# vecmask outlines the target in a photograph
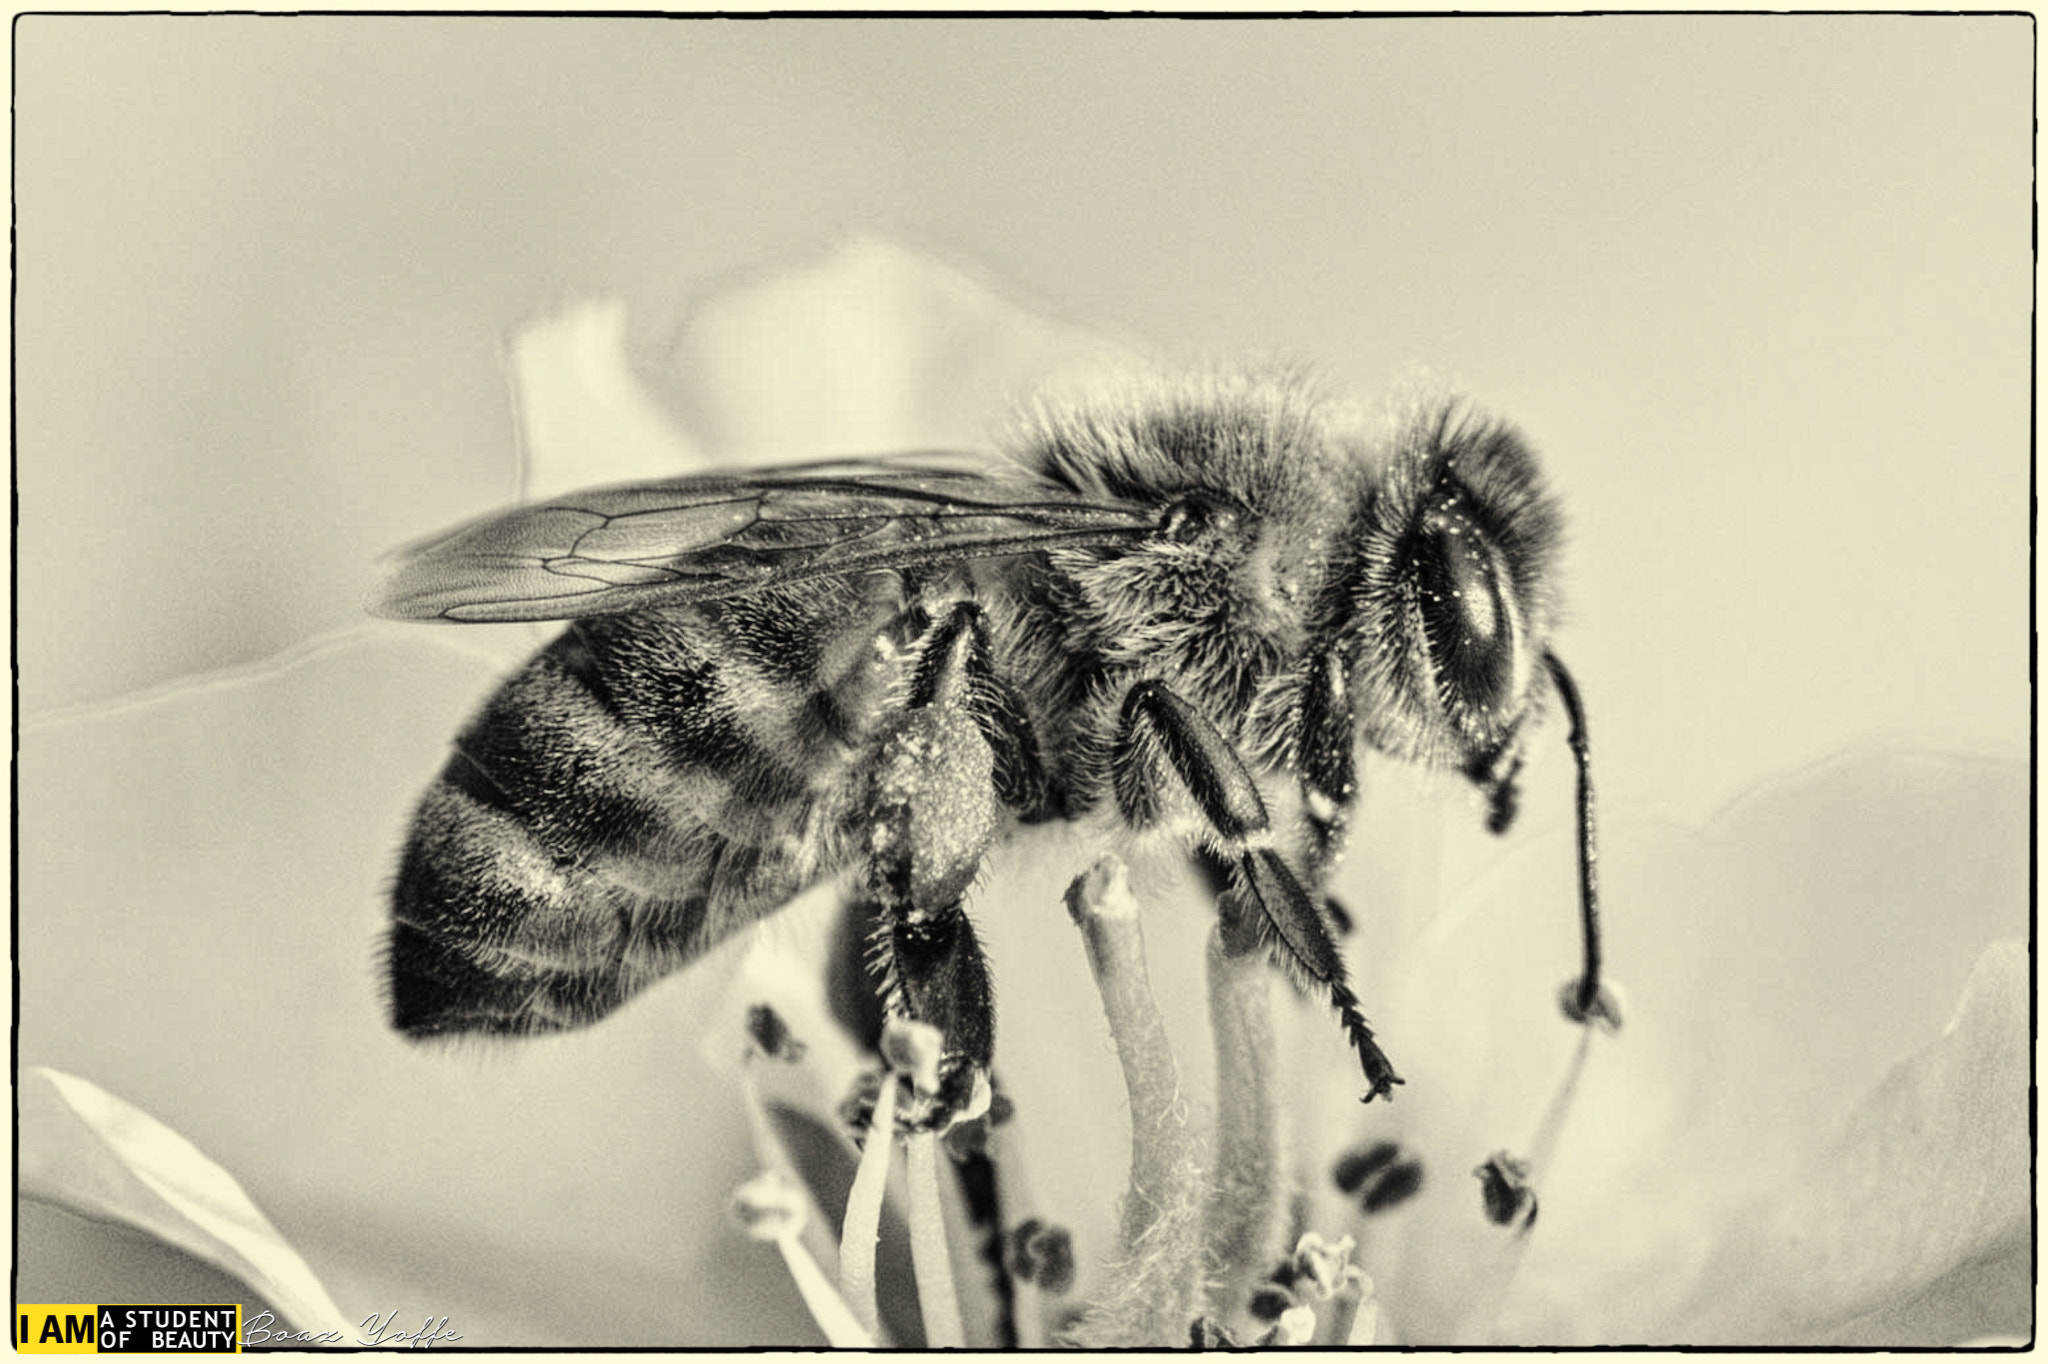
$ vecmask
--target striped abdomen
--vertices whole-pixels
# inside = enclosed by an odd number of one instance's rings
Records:
[[[419,808],[394,891],[389,956],[393,1025],[415,1037],[464,1032],[527,1033],[583,1026],[852,860],[871,740],[899,665],[880,639],[899,609],[884,591],[831,580],[679,611],[589,618],[574,625],[509,680],[465,731]]]

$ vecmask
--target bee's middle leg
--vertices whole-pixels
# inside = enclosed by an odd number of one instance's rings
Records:
[[[1210,844],[1197,857],[1218,889],[1221,945],[1233,956],[1266,949],[1298,980],[1316,983],[1326,992],[1358,1054],[1369,1086],[1367,1101],[1403,1082],[1378,1044],[1348,984],[1345,966],[1325,913],[1290,864],[1270,846],[1271,819],[1251,773],[1227,738],[1195,709],[1162,683],[1147,680],[1134,686],[1123,701],[1112,759],[1112,780],[1120,812],[1132,827],[1142,829],[1158,822],[1163,808],[1162,780],[1168,772],[1186,789],[1211,832]]]
[[[936,1027],[945,1037],[941,1070],[944,1107],[964,1105],[976,1073],[990,1067],[994,1042],[994,1005],[987,962],[963,903],[991,843],[1006,796],[1016,790],[1024,761],[1036,772],[1036,745],[1017,746],[1009,729],[1015,715],[1001,708],[1008,694],[995,677],[976,607],[961,603],[927,634],[905,709],[891,722],[870,780],[864,892],[874,913],[870,961],[890,1010]],[[1011,756],[1002,759],[991,738],[1002,739]]]

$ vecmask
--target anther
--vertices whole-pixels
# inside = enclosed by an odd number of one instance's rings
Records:
[[[1358,1193],[1368,1178],[1392,1164],[1399,1154],[1400,1148],[1396,1143],[1381,1141],[1366,1147],[1356,1148],[1340,1157],[1333,1170],[1333,1179],[1338,1189],[1348,1195]]]
[[[895,1018],[887,1025],[880,1040],[880,1050],[889,1069],[906,1077],[920,1095],[935,1095],[940,1089],[939,1065],[943,1051],[943,1037],[938,1028],[915,1020]]]
[[[1261,1339],[1260,1344],[1284,1347],[1294,1347],[1308,1344],[1313,1339],[1317,1318],[1313,1308],[1305,1304],[1298,1304],[1282,1312],[1271,1331]]]
[[[1297,1305],[1293,1292],[1286,1286],[1269,1283],[1261,1286],[1252,1293],[1248,1308],[1253,1319],[1269,1324],[1277,1321],[1284,1312]]]
[[[768,1172],[748,1181],[735,1190],[729,1206],[734,1217],[748,1235],[763,1241],[774,1241],[800,1232],[807,1213],[801,1193],[787,1178],[774,1172]]]
[[[1504,1150],[1495,1153],[1472,1172],[1481,1180],[1483,1207],[1488,1220],[1496,1225],[1507,1227],[1519,1234],[1526,1233],[1534,1224],[1539,1209],[1535,1190],[1530,1181],[1531,1168],[1529,1163]]]
[[[787,1024],[772,1007],[764,1003],[751,1006],[748,1011],[746,1023],[747,1031],[759,1054],[765,1057],[793,1064],[801,1060],[806,1052],[805,1044],[793,1036]]]
[[[1354,1279],[1357,1273],[1350,1264],[1350,1257],[1356,1246],[1355,1239],[1347,1234],[1330,1243],[1313,1231],[1300,1236],[1294,1251],[1291,1264],[1294,1285],[1307,1290],[1310,1297],[1317,1301],[1328,1301]]]
[[[1404,1203],[1421,1189],[1425,1173],[1419,1160],[1404,1156],[1400,1147],[1392,1142],[1380,1142],[1353,1151],[1340,1158],[1333,1170],[1334,1181],[1341,1191],[1356,1198],[1362,1211],[1369,1215],[1381,1213]]]
[[[1027,1219],[1012,1230],[1008,1239],[1006,1262],[1011,1273],[1019,1279],[1032,1284],[1047,1294],[1058,1296],[1070,1291],[1074,1283],[1076,1268],[1071,1236],[1066,1229],[1034,1217]]]

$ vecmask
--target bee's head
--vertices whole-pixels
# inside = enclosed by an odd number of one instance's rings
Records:
[[[1356,706],[1367,743],[1398,757],[1461,768],[1499,797],[1511,776],[1516,736],[1539,692],[1543,657],[1556,610],[1552,576],[1561,530],[1558,508],[1542,487],[1533,453],[1512,428],[1466,418],[1441,404],[1409,421],[1361,512],[1349,571],[1341,575]]]

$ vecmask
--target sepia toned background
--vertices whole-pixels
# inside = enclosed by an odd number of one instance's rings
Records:
[[[1611,779],[1617,800],[1725,798],[1765,756],[1789,764],[1872,734],[2015,752],[2024,700],[2030,30],[2021,18],[1503,19],[1294,22],[663,22],[436,19],[171,19],[28,18],[18,48],[20,632],[24,712],[112,696],[186,672],[256,658],[309,631],[351,625],[370,558],[495,496],[512,438],[495,343],[539,307],[592,292],[622,296],[651,335],[708,279],[878,227],[966,258],[1070,317],[1172,347],[1294,354],[1369,392],[1425,364],[1526,426],[1573,510],[1570,652],[1597,702],[1603,748],[1662,757]]]
[[[290,1191],[294,1162],[357,1160],[391,1182],[391,1222],[423,1188],[364,1152],[340,1117],[414,1104],[406,1122],[476,1140],[416,1089],[364,1093],[400,1063],[360,1041],[375,1034],[371,929],[406,805],[491,672],[444,652],[406,662],[417,630],[361,618],[376,555],[513,495],[515,426],[500,354],[505,335],[543,310],[593,295],[623,299],[640,353],[657,357],[694,299],[719,282],[861,236],[904,242],[998,282],[1029,308],[1167,353],[1296,356],[1368,397],[1425,367],[1524,427],[1569,509],[1568,621],[1557,643],[1588,696],[1608,820],[1699,822],[1763,782],[1872,747],[2021,765],[2028,754],[2032,26],[2022,17],[1487,18],[1256,22],[30,17],[15,27],[16,445],[23,1059],[80,1068],[185,1125],[306,1226],[333,1212]],[[177,714],[118,702],[343,632],[378,678]],[[356,826],[327,852],[256,838],[240,806],[192,801],[185,774],[226,754],[238,799]],[[570,1146],[618,1129],[617,1112],[554,1113],[546,1080],[512,1066],[462,1073]],[[245,1128],[178,1108],[224,1064],[262,1092]],[[183,1038],[236,1037],[229,1055],[135,1062],[123,1039],[163,1029]],[[198,922],[255,948],[214,975],[176,946]],[[1567,768],[1553,755],[1529,828],[1555,835],[1568,820]],[[253,864],[276,869],[266,893],[226,899],[220,889]],[[2025,804],[2005,800],[1991,822],[2023,839]],[[1968,956],[1930,994],[1937,1027]],[[181,961],[162,989],[149,984],[154,957]],[[660,1085],[659,1064],[640,1057],[633,1085]],[[120,849],[180,850],[130,867]]]

